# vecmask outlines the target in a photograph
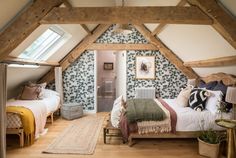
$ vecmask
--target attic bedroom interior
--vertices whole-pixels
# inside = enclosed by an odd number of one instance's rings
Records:
[[[205,157],[217,158],[219,157],[236,158],[236,152],[236,0],[18,0],[0,0],[0,130],[0,158],[77,157],[110,157],[116,158],[123,157],[133,158],[160,157],[192,157],[196,158]]]

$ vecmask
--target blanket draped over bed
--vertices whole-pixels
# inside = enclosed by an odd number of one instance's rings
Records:
[[[129,123],[144,121],[160,121],[164,120],[166,116],[165,113],[157,104],[153,99],[131,99],[127,101],[127,104],[126,115]]]
[[[47,114],[47,108],[45,104],[44,103],[37,100],[36,101],[18,100],[12,100],[7,102],[7,108],[8,106],[19,107],[24,107],[28,109],[33,113],[35,126],[35,137],[36,139],[41,135],[45,133],[47,131],[44,128],[46,124]]]
[[[135,100],[131,100],[127,101],[127,107],[126,112],[122,113],[120,121],[120,126],[121,132],[125,141],[127,141],[130,134],[131,133],[147,134],[154,133],[154,134],[170,132],[174,133],[176,132],[176,128],[177,116],[175,112],[166,102],[161,99],[157,100],[158,99],[152,100],[153,101],[148,100],[148,104],[146,99],[133,99]],[[154,106],[156,106],[149,109],[148,105]],[[136,100],[138,103],[136,108],[135,106],[134,108]],[[154,109],[158,109],[156,113],[155,114]],[[150,110],[146,110],[146,108],[148,109]],[[159,115],[161,116],[156,116]]]
[[[27,144],[31,145],[32,144],[34,143],[34,136],[35,138],[34,134],[35,130],[34,119],[33,113],[28,109],[24,107],[14,106],[9,106],[7,107],[6,108],[6,112],[15,113],[19,114],[21,119],[24,131],[25,137],[26,135],[26,140]]]

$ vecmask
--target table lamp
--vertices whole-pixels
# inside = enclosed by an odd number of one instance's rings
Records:
[[[235,107],[234,107],[236,103],[236,87],[228,87],[227,89],[225,101],[233,104],[233,119],[235,119]]]

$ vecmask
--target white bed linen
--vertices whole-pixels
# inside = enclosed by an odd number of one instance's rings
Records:
[[[177,99],[164,99],[165,102],[170,106],[173,108],[177,115],[177,118],[176,131],[198,131],[202,130],[200,125],[202,121],[203,120],[204,120],[204,124],[203,129],[206,130],[210,129],[211,128],[215,130],[222,130],[224,129],[215,124],[215,120],[220,118],[220,114],[212,114],[210,111],[206,110],[199,112],[194,110],[189,107],[181,107],[177,105],[176,100]],[[228,119],[232,118],[232,113],[223,113],[223,118]]]
[[[58,108],[60,104],[60,97],[56,96],[52,96],[49,98],[45,98],[41,100],[19,100],[11,99],[7,101],[7,106],[21,106],[25,107],[29,109],[33,112],[35,119],[35,123],[36,127],[35,132],[35,138],[37,138],[42,134],[45,132],[44,127],[45,127],[47,115],[52,112],[56,111]],[[22,126],[21,122],[14,120],[18,120],[16,117],[19,115],[7,115],[7,128],[17,128]],[[9,122],[9,126],[8,124]]]
[[[45,104],[47,108],[47,112],[48,114],[54,112],[59,108],[60,104],[60,97],[58,96],[52,96],[49,98],[45,98],[42,100],[41,101],[45,103],[43,104]]]

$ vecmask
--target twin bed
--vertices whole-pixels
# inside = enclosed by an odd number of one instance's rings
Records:
[[[60,107],[60,98],[58,94],[57,93],[50,90],[44,90],[47,91],[46,95],[40,100],[19,100],[11,99],[7,101],[7,130],[7,134],[15,134],[19,135],[20,139],[20,146],[23,147],[24,145],[25,140],[26,140],[28,145],[33,143],[34,139],[36,139],[41,135],[42,135],[46,132],[45,125],[48,117],[50,117],[50,120],[52,124],[53,122],[53,115]],[[25,117],[29,117],[30,114],[26,111],[24,110],[28,109],[32,112],[34,124],[34,127],[24,127],[24,122],[22,121],[26,121],[25,124],[27,124],[29,120],[22,120],[24,119],[23,115],[27,115]],[[27,129],[31,130],[31,134],[30,131],[27,137],[26,132],[27,132],[25,128],[29,128]],[[24,139],[24,134],[25,136],[26,139]]]

